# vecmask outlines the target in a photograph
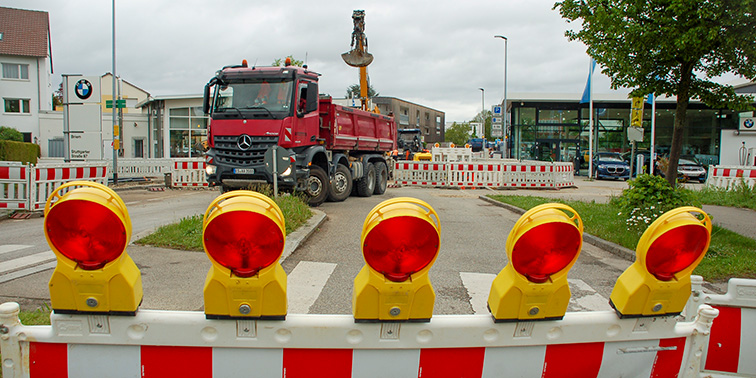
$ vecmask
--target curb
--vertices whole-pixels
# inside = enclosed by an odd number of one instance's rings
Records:
[[[587,233],[583,233],[583,240],[588,243],[611,253],[631,262],[635,262],[635,251],[629,249],[617,244],[597,237]],[[520,215],[524,214],[525,210],[512,205],[500,202],[485,196],[479,196],[480,199],[492,204],[506,209]]]
[[[286,258],[290,256],[295,250],[313,234],[326,219],[326,215],[323,211],[311,208],[313,215],[303,226],[286,236],[286,241],[284,250],[279,260],[280,264],[284,262]]]

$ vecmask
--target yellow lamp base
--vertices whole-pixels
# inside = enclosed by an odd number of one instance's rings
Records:
[[[203,290],[205,314],[207,319],[248,319],[281,320],[285,319],[287,312],[287,276],[280,263],[276,263],[259,271],[257,275],[245,278],[233,276],[228,269],[219,267],[214,264],[208,272]]]
[[[405,282],[393,282],[371,269],[366,264],[355,278],[352,308],[356,322],[425,322],[430,321],[435,301],[435,294],[426,271],[412,276]]]

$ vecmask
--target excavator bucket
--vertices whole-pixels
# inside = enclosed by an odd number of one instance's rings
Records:
[[[373,55],[367,52],[362,51],[355,49],[341,55],[346,64],[350,66],[357,67],[365,67],[372,63],[373,59]]]

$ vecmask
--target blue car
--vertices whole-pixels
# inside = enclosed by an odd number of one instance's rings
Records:
[[[593,163],[593,177],[596,179],[608,178],[628,180],[630,177],[630,166],[619,153],[607,152],[599,152],[594,156]]]

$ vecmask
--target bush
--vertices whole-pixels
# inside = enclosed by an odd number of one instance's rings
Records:
[[[692,206],[701,207],[700,203],[689,192],[679,188],[672,188],[663,177],[645,174],[641,174],[636,179],[628,181],[629,188],[624,190],[621,196],[612,199],[612,203],[620,209],[620,215],[626,214],[626,223],[629,227],[638,231],[642,231],[662,214],[668,211],[681,206]]]
[[[30,163],[35,164],[37,163],[37,159],[40,155],[40,149],[39,145],[32,143],[26,143],[7,140],[0,140],[0,161],[17,161],[26,164]]]
[[[23,142],[23,134],[16,129],[4,126],[0,126],[0,140],[6,140],[10,141]]]

